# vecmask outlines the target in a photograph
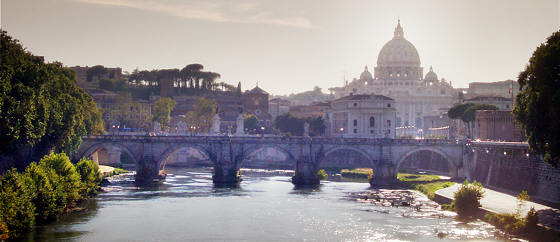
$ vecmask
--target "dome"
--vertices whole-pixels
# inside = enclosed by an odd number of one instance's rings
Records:
[[[437,74],[434,71],[433,73],[433,69],[431,66],[430,69],[428,73],[426,73],[425,78],[426,81],[435,82],[439,81],[438,80]]]
[[[369,72],[367,66],[365,66],[365,70],[362,72],[360,76],[360,80],[365,81],[373,80],[372,74]]]
[[[420,60],[419,55],[414,45],[410,42],[404,38],[404,33],[399,21],[399,22],[395,30],[393,39],[386,43],[381,50],[378,57],[377,66],[409,66],[420,67]]]

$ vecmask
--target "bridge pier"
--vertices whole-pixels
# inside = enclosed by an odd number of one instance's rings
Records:
[[[292,178],[292,183],[295,185],[316,185],[320,184],[320,181],[317,175],[317,170],[314,164],[310,162],[303,162],[305,161],[299,162],[299,160],[296,164],[295,174]]]
[[[214,166],[214,170],[213,179],[214,184],[234,184],[238,183],[242,180],[238,170],[235,166],[220,164]]]
[[[153,156],[149,155],[144,155],[140,161],[138,161],[137,166],[135,182],[143,184],[155,182],[161,182],[165,179],[166,175],[164,171],[159,169],[158,162],[154,161]]]
[[[396,167],[390,162],[386,162],[377,165],[373,168],[374,172],[373,178],[370,179],[369,182],[371,186],[385,186],[393,184],[397,181],[397,174]]]

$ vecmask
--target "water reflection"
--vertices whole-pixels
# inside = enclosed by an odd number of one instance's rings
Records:
[[[88,203],[87,210],[64,217],[58,222],[38,229],[27,237],[26,241],[49,240],[104,241],[203,241],[212,240],[224,241],[237,240],[260,241],[326,240],[333,241],[347,240],[354,241],[389,240],[420,241],[449,241],[469,239],[496,241],[492,226],[479,222],[465,224],[455,220],[453,215],[437,209],[430,211],[417,211],[409,207],[387,207],[357,201],[351,194],[358,192],[369,191],[369,183],[324,182],[319,187],[294,187],[289,176],[276,176],[266,177],[245,175],[239,187],[221,187],[213,185],[211,169],[168,169],[166,181],[159,186],[139,188],[134,185],[133,175],[126,175],[113,178],[98,197]]]

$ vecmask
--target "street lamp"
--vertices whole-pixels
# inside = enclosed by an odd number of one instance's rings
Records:
[[[341,138],[343,138],[343,136],[344,128],[342,127],[340,128]]]

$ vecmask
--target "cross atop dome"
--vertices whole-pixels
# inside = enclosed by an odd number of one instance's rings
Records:
[[[398,20],[398,24],[394,31],[394,38],[404,38],[404,34],[403,29],[400,23],[400,17]]]

